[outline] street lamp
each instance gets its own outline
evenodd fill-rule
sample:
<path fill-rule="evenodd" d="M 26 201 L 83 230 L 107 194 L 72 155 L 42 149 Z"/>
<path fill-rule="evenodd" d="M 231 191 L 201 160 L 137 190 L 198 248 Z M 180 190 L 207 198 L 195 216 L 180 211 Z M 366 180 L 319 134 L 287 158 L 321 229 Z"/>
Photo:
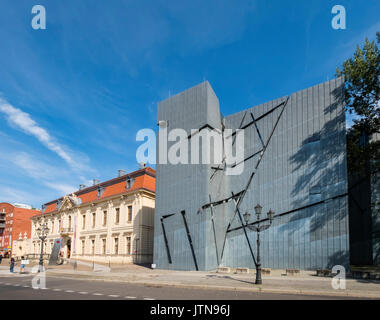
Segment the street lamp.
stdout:
<path fill-rule="evenodd" d="M 269 228 L 271 225 L 273 221 L 274 217 L 274 213 L 270 208 L 270 210 L 267 214 L 267 216 L 269 220 L 269 224 L 264 225 L 260 225 L 260 217 L 262 210 L 262 206 L 258 204 L 257 204 L 255 208 L 254 207 L 257 220 L 255 224 L 258 224 L 256 225 L 248 225 L 250 218 L 251 214 L 247 212 L 243 215 L 246 223 L 246 227 L 247 227 L 251 230 L 257 232 L 257 254 L 256 275 L 256 280 L 255 284 L 262 284 L 261 271 L 260 245 L 260 232 L 265 230 Z"/>
<path fill-rule="evenodd" d="M 43 270 L 43 250 L 44 242 L 47 237 L 49 230 L 47 226 L 46 222 L 45 222 L 39 226 L 36 230 L 38 236 L 41 241 L 41 249 L 39 265 L 39 272 Z"/>

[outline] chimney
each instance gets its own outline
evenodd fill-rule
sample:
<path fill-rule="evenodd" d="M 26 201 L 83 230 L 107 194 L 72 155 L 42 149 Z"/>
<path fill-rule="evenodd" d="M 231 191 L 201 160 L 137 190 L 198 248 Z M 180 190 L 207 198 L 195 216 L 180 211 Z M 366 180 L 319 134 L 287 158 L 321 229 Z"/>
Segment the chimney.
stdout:
<path fill-rule="evenodd" d="M 118 170 L 118 177 L 120 177 L 126 174 L 126 171 L 124 170 Z"/>
<path fill-rule="evenodd" d="M 79 185 L 79 190 L 82 190 L 86 188 L 86 185 L 82 184 Z"/>
<path fill-rule="evenodd" d="M 94 186 L 100 183 L 100 180 L 96 179 L 93 179 L 93 186 Z"/>
<path fill-rule="evenodd" d="M 168 121 L 163 120 L 159 120 L 161 121 L 158 121 L 157 126 L 158 124 L 159 128 L 163 128 L 161 129 L 167 128 L 168 124 Z"/>

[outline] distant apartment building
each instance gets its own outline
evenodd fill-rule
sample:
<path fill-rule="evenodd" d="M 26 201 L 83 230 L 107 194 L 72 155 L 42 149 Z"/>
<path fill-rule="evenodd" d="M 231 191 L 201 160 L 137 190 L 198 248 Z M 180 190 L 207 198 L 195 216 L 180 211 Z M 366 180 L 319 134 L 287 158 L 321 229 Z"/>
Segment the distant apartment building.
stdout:
<path fill-rule="evenodd" d="M 4 211 L 0 211 L 0 238 L 2 242 L 2 237 L 4 233 L 5 227 L 6 216 L 5 209 Z M 2 244 L 0 241 L 0 245 L 2 245 Z"/>
<path fill-rule="evenodd" d="M 49 230 L 45 245 L 44 253 L 51 254 L 55 239 L 61 239 L 61 251 L 65 258 L 74 258 L 80 260 L 109 263 L 153 263 L 153 250 L 155 191 L 155 169 L 145 167 L 128 174 L 119 169 L 118 177 L 101 183 L 96 179 L 91 187 L 81 185 L 79 190 L 71 194 L 45 204 L 41 214 L 32 218 L 32 228 L 31 253 L 40 254 L 41 244 L 36 231 L 42 221 L 46 222 Z"/>
<path fill-rule="evenodd" d="M 27 239 L 31 237 L 31 222 L 30 218 L 37 215 L 41 213 L 39 210 L 35 210 L 30 206 L 22 204 L 13 204 L 2 202 L 4 203 L 0 203 L 0 253 L 5 255 L 9 254 L 12 255 L 14 250 L 13 243 L 13 239 Z"/>

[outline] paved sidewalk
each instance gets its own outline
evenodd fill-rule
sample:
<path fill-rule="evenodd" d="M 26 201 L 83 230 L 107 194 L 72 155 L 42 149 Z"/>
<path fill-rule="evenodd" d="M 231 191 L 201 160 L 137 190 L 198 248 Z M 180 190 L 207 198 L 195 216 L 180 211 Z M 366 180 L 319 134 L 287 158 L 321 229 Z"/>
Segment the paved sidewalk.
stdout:
<path fill-rule="evenodd" d="M 278 293 L 299 294 L 333 296 L 341 296 L 360 297 L 380 299 L 380 281 L 372 280 L 346 279 L 346 290 L 334 290 L 331 285 L 332 278 L 317 277 L 314 272 L 302 272 L 297 276 L 286 276 L 282 270 L 274 270 L 270 276 L 264 275 L 262 285 L 258 286 L 254 284 L 255 275 L 253 273 L 249 274 L 223 274 L 215 272 L 178 271 L 160 270 L 154 270 L 145 267 L 134 265 L 121 266 L 112 268 L 111 272 L 103 271 L 94 272 L 90 266 L 86 265 L 78 265 L 76 272 L 73 268 L 73 265 L 67 264 L 60 266 L 48 266 L 47 275 L 52 276 L 80 279 L 91 279 L 97 281 L 110 281 L 139 284 L 157 287 L 167 286 L 189 288 L 224 290 Z M 6 273 L 4 267 L 0 267 L 0 274 Z M 30 272 L 32 267 L 28 267 L 25 271 Z M 15 270 L 17 273 L 18 269 L 16 266 Z"/>

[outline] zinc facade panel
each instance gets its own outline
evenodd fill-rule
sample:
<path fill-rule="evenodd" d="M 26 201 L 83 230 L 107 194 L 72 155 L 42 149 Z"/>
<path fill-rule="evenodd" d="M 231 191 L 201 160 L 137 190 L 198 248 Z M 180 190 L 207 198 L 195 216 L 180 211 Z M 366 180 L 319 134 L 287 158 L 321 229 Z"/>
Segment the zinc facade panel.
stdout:
<path fill-rule="evenodd" d="M 241 205 L 241 213 L 248 211 L 254 216 L 253 207 L 259 202 L 263 207 L 263 215 L 271 208 L 279 215 L 271 228 L 262 233 L 261 249 L 263 266 L 273 268 L 292 268 L 311 269 L 328 267 L 332 263 L 348 264 L 348 225 L 347 198 L 343 195 L 347 191 L 343 104 L 341 99 L 343 80 L 338 78 L 292 94 L 245 197 Z M 211 165 L 181 166 L 157 164 L 157 187 L 155 243 L 155 262 L 159 268 L 194 270 L 194 263 L 187 237 L 179 234 L 184 233 L 182 217 L 165 219 L 171 242 L 176 242 L 171 265 L 167 261 L 161 227 L 157 221 L 163 214 L 174 213 L 179 214 L 181 210 L 185 210 L 196 256 L 200 269 L 208 270 L 217 268 L 216 250 L 209 208 L 197 214 L 198 208 L 209 202 L 209 194 L 215 202 L 231 195 L 231 191 L 236 193 L 242 191 L 259 157 L 258 155 L 245 163 L 243 174 L 236 176 L 225 176 L 221 170 L 211 181 Z M 159 104 L 158 120 L 167 119 L 170 125 L 184 126 L 186 130 L 195 129 L 207 124 L 217 127 L 223 120 L 227 128 L 237 129 L 251 121 L 250 111 L 257 118 L 272 109 L 286 98 L 281 98 L 221 119 L 217 98 L 208 83 L 204 83 L 181 94 Z M 233 267 L 254 267 L 245 236 L 241 229 L 227 233 L 223 259 L 220 257 L 227 226 L 234 214 L 234 204 L 230 202 L 214 208 L 215 227 L 220 264 Z M 262 148 L 255 126 L 250 126 L 245 131 L 245 158 Z M 281 107 L 256 123 L 265 142 L 268 139 L 280 114 Z M 251 246 L 256 253 L 256 234 L 248 230 Z M 233 229 L 242 226 L 237 216 L 232 223 Z M 321 192 L 311 194 L 312 186 Z M 326 199 L 327 203 L 315 204 Z M 309 205 L 313 205 L 306 209 L 299 209 Z M 175 229 L 176 237 L 172 236 Z"/>

